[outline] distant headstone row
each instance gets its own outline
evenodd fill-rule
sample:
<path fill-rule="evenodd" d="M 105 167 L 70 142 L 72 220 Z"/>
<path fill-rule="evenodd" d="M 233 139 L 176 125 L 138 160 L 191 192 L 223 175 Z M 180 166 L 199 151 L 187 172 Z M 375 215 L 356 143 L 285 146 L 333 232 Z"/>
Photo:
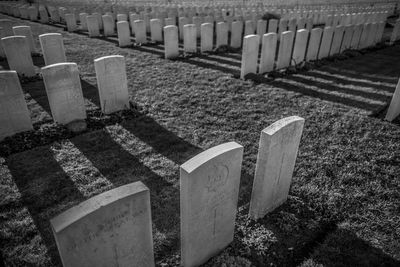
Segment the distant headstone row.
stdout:
<path fill-rule="evenodd" d="M 154 266 L 150 196 L 148 188 L 139 181 L 109 191 L 96 196 L 64 212 L 51 220 L 51 224 L 61 258 L 64 266 Z M 220 252 L 233 241 L 243 154 L 243 147 L 235 142 L 229 142 L 209 149 L 192 158 L 180 167 L 181 263 L 183 267 L 199 266 Z M 286 201 L 288 195 L 305 119 L 293 115 L 276 122 L 262 131 L 249 213 L 251 218 L 256 219 L 263 217 Z"/>

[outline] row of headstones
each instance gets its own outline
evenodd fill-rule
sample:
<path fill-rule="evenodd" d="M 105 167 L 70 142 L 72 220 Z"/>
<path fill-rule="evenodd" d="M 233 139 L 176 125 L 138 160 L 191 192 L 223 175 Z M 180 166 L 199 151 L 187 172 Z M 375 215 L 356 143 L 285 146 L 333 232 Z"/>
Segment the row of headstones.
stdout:
<path fill-rule="evenodd" d="M 61 35 L 56 33 L 39 35 L 47 66 L 43 67 L 41 71 L 50 107 L 52 117 L 55 122 L 65 125 L 86 119 L 86 111 L 78 68 L 76 64 L 66 62 L 64 48 Z M 35 70 L 29 52 L 29 47 L 25 36 L 10 36 L 2 39 L 11 71 L 0 71 L 0 95 L 0 119 L 2 126 L 0 130 L 0 140 L 17 133 L 32 130 L 32 124 L 19 80 L 18 74 L 35 75 Z M 100 103 L 102 112 L 106 114 L 129 108 L 129 99 L 126 73 L 125 60 L 123 56 L 106 56 L 94 60 Z"/>
<path fill-rule="evenodd" d="M 154 266 L 151 210 L 149 189 L 141 182 L 135 182 L 106 192 L 89 199 L 51 219 L 51 225 L 60 255 L 64 266 Z M 220 252 L 233 241 L 243 154 L 243 146 L 235 142 L 230 142 L 209 149 L 194 157 L 180 166 L 180 192 L 181 266 L 190 267 L 202 264 Z M 291 116 L 275 122 L 261 132 L 255 175 L 249 211 L 250 217 L 254 219 L 261 218 L 285 202 L 288 196 L 305 119 L 295 116 Z"/>
<path fill-rule="evenodd" d="M 248 73 L 257 73 L 257 66 L 259 75 L 271 71 L 286 68 L 291 65 L 295 66 L 305 61 L 312 61 L 321 59 L 341 53 L 346 50 L 351 49 L 362 49 L 373 46 L 381 42 L 385 26 L 385 22 L 380 23 L 372 23 L 344 26 L 317 28 L 313 29 L 311 33 L 305 29 L 300 30 L 296 32 L 288 31 L 282 33 L 280 37 L 279 49 L 276 53 L 278 35 L 274 33 L 265 34 L 262 39 L 260 64 L 258 65 L 260 38 L 258 35 L 250 35 L 245 37 L 243 46 L 241 72 L 241 78 L 245 78 Z"/>

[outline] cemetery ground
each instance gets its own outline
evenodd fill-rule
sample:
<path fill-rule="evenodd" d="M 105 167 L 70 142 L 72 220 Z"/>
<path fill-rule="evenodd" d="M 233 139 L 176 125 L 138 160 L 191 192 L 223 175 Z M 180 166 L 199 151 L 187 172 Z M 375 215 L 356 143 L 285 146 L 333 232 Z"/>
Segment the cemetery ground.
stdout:
<path fill-rule="evenodd" d="M 236 77 L 240 71 L 240 55 L 233 53 L 211 55 L 207 58 L 193 57 L 172 61 L 163 59 L 163 50 L 158 46 L 120 48 L 112 41 L 101 39 L 90 39 L 82 34 L 64 32 L 61 28 L 10 18 L 18 25 L 31 25 L 34 36 L 45 33 L 58 32 L 63 34 L 68 61 L 78 63 L 88 115 L 88 131 L 80 134 L 72 134 L 62 127 L 52 124 L 49 106 L 43 83 L 40 79 L 26 80 L 22 85 L 36 132 L 19 134 L 0 143 L 0 241 L 2 261 L 8 266 L 61 266 L 56 246 L 50 227 L 49 219 L 88 198 L 115 187 L 140 180 L 150 188 L 151 196 L 155 257 L 157 266 L 179 266 L 179 166 L 203 150 L 228 141 L 235 141 L 245 147 L 234 242 L 220 254 L 208 261 L 207 266 L 400 266 L 400 118 L 391 123 L 382 120 L 397 82 L 400 68 L 400 46 L 383 47 L 364 53 L 354 52 L 347 59 L 329 60 L 311 69 L 277 77 L 242 81 Z M 261 130 L 278 120 L 295 114 L 306 119 L 288 201 L 279 208 L 258 221 L 248 220 L 247 215 Z M 108 116 L 100 113 L 93 59 L 110 55 L 124 55 L 126 62 L 131 106 L 131 110 Z M 43 66 L 42 58 L 34 57 L 35 66 Z M 3 59 L 2 69 L 8 65 Z"/>

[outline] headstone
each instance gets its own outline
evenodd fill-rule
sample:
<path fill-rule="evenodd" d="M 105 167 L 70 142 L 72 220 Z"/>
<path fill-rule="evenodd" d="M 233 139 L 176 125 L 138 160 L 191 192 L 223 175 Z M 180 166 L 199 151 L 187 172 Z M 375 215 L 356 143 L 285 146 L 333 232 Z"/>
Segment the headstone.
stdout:
<path fill-rule="evenodd" d="M 87 18 L 88 14 L 86 13 L 81 13 L 80 12 L 79 17 L 81 28 L 81 30 L 86 31 L 88 30 L 87 22 Z"/>
<path fill-rule="evenodd" d="M 266 128 L 261 133 L 255 175 L 250 206 L 249 215 L 254 219 L 262 218 L 267 213 L 272 211 L 286 201 L 291 183 L 292 177 L 304 124 L 304 119 L 296 116 L 292 116 L 280 120 Z"/>
<path fill-rule="evenodd" d="M 101 108 L 103 113 L 108 114 L 125 109 L 129 108 L 129 96 L 128 91 L 126 71 L 125 60 L 123 56 L 116 55 L 118 56 L 108 56 L 99 58 L 94 60 L 94 62 L 99 92 Z"/>
<path fill-rule="evenodd" d="M 261 39 L 262 37 L 266 32 L 267 28 L 267 21 L 263 20 L 258 20 L 257 25 L 257 35 L 259 35 Z"/>
<path fill-rule="evenodd" d="M 45 7 L 41 8 L 39 8 L 40 22 L 44 24 L 50 23 L 49 22 L 49 17 L 47 11 Z"/>
<path fill-rule="evenodd" d="M 73 32 L 77 30 L 77 26 L 76 21 L 75 14 L 65 14 L 65 19 L 67 27 L 68 32 Z"/>
<path fill-rule="evenodd" d="M 154 262 L 150 197 L 149 189 L 141 182 L 124 185 L 93 197 L 66 211 L 50 220 L 52 229 L 61 258 L 62 263 L 64 267 L 83 266 L 121 266 L 154 267 Z"/>
<path fill-rule="evenodd" d="M 275 19 L 270 19 L 268 23 L 268 33 L 277 33 L 278 31 L 278 25 L 279 21 Z"/>
<path fill-rule="evenodd" d="M 358 49 L 363 49 L 368 47 L 368 38 L 371 33 L 372 25 L 371 23 L 367 23 L 363 25 L 362 31 L 361 35 Z"/>
<path fill-rule="evenodd" d="M 0 71 L 0 126 L 0 141 L 6 137 L 21 132 L 32 130 L 33 128 L 29 112 L 25 100 L 19 80 L 18 76 L 16 71 Z"/>
<path fill-rule="evenodd" d="M 358 25 L 354 26 L 354 30 L 352 39 L 351 44 L 351 49 L 358 49 L 361 35 L 363 27 L 363 24 L 356 24 Z"/>
<path fill-rule="evenodd" d="M 173 59 L 179 56 L 179 46 L 178 41 L 179 43 L 178 36 L 178 27 L 176 26 L 170 26 L 172 25 L 164 27 L 164 37 L 165 57 L 167 59 Z"/>
<path fill-rule="evenodd" d="M 187 17 L 180 17 L 179 20 L 179 36 L 180 40 L 183 40 L 183 29 L 184 25 L 189 24 L 189 21 Z"/>
<path fill-rule="evenodd" d="M 73 63 L 59 63 L 47 66 L 41 69 L 53 119 L 56 122 L 64 125 L 76 121 L 86 119 L 86 114 L 80 79 L 77 64 Z"/>
<path fill-rule="evenodd" d="M 100 33 L 99 24 L 96 16 L 92 15 L 89 15 L 86 17 L 88 30 L 89 34 L 89 37 L 99 37 L 100 35 Z"/>
<path fill-rule="evenodd" d="M 219 47 L 228 45 L 228 27 L 226 23 L 224 22 L 218 22 L 216 28 L 216 47 L 219 48 Z"/>
<path fill-rule="evenodd" d="M 175 18 L 165 18 L 165 26 L 167 26 L 171 25 L 175 26 L 176 24 Z"/>
<path fill-rule="evenodd" d="M 99 30 L 102 30 L 103 29 L 103 25 L 102 16 L 100 13 L 96 12 L 92 14 L 94 17 L 95 15 L 95 17 L 97 21 Z"/>
<path fill-rule="evenodd" d="M 158 19 L 151 19 L 150 22 L 150 26 L 151 38 L 152 42 L 162 42 L 163 40 L 162 32 L 162 28 L 161 21 Z"/>
<path fill-rule="evenodd" d="M 259 71 L 260 74 L 264 74 L 264 73 L 273 71 L 274 67 L 275 61 L 277 42 L 277 35 L 278 34 L 274 33 L 263 34 L 262 43 L 261 56 L 260 60 Z"/>
<path fill-rule="evenodd" d="M 292 18 L 294 19 L 290 19 L 289 22 L 288 27 L 288 31 L 296 32 L 297 20 L 296 18 Z"/>
<path fill-rule="evenodd" d="M 104 15 L 102 16 L 103 22 L 103 30 L 104 36 L 111 36 L 115 35 L 115 22 L 112 16 L 110 15 Z M 129 34 L 130 36 L 130 31 Z"/>
<path fill-rule="evenodd" d="M 59 63 L 66 62 L 66 58 L 62 35 L 58 33 L 49 33 L 45 34 L 39 35 L 39 39 L 41 46 L 45 63 L 45 65 L 49 65 Z"/>
<path fill-rule="evenodd" d="M 28 42 L 31 54 L 32 53 L 36 53 L 36 48 L 32 33 L 31 28 L 30 26 L 14 26 L 13 29 L 14 35 L 19 36 L 25 36 Z"/>
<path fill-rule="evenodd" d="M 259 42 L 260 38 L 259 35 L 248 35 L 244 37 L 241 66 L 241 79 L 244 79 L 246 74 L 253 73 L 257 73 L 257 65 L 259 49 Z"/>
<path fill-rule="evenodd" d="M 235 21 L 233 22 L 232 23 L 231 42 L 230 46 L 235 49 L 241 48 L 242 44 L 243 24 L 243 22 L 241 21 Z"/>
<path fill-rule="evenodd" d="M 278 53 L 277 64 L 276 68 L 279 69 L 285 68 L 289 66 L 291 62 L 291 58 L 293 45 L 294 36 L 294 32 L 290 31 L 286 31 L 282 33 L 280 40 L 279 50 Z"/>
<path fill-rule="evenodd" d="M 28 9 L 29 15 L 29 19 L 32 21 L 37 21 L 38 19 L 38 13 L 39 13 L 37 8 L 34 6 L 30 6 Z"/>
<path fill-rule="evenodd" d="M 12 36 L 14 35 L 12 27 L 13 24 L 11 20 L 7 19 L 0 19 L 0 27 L 3 29 L 4 33 L 4 37 Z"/>
<path fill-rule="evenodd" d="M 352 25 L 347 25 L 349 26 L 345 26 L 343 40 L 342 45 L 340 49 L 340 53 L 345 52 L 343 51 L 347 50 L 351 48 L 351 42 L 353 34 L 354 28 L 354 26 Z"/>
<path fill-rule="evenodd" d="M 372 22 L 370 27 L 371 27 L 370 31 L 368 35 L 367 42 L 367 47 L 375 46 L 375 37 L 376 33 L 378 30 L 378 23 L 374 22 Z"/>
<path fill-rule="evenodd" d="M 130 32 L 129 23 L 126 21 L 119 21 L 121 22 L 117 22 L 117 29 L 118 37 L 119 47 L 123 47 L 130 46 L 132 43 L 130 37 Z"/>
<path fill-rule="evenodd" d="M 233 238 L 239 188 L 243 151 L 243 147 L 235 142 L 230 142 L 209 149 L 205 151 L 183 164 L 180 169 L 180 203 L 181 225 L 181 266 L 197 266 L 207 261 L 208 259 L 217 254 L 232 242 Z"/>
<path fill-rule="evenodd" d="M 245 22 L 245 24 L 244 37 L 248 35 L 253 35 L 255 31 L 254 32 L 253 23 L 251 20 L 249 20 Z"/>
<path fill-rule="evenodd" d="M 201 53 L 208 52 L 213 50 L 213 24 L 209 23 L 203 23 L 201 26 L 201 40 L 200 38 L 201 44 Z"/>
<path fill-rule="evenodd" d="M 400 19 L 397 19 L 394 27 L 393 28 L 391 36 L 390 43 L 392 43 L 392 44 L 398 40 L 400 39 Z M 0 21 L 0 25 L 1 27 L 1 23 Z"/>
<path fill-rule="evenodd" d="M 197 34 L 196 25 L 192 24 L 188 24 L 184 26 L 184 52 L 187 53 L 196 53 L 197 51 Z"/>
<path fill-rule="evenodd" d="M 278 34 L 279 32 L 278 37 L 280 38 L 283 32 L 287 31 L 288 27 L 288 25 L 289 21 L 285 19 L 281 19 L 279 22 L 279 30 Z"/>
<path fill-rule="evenodd" d="M 305 54 L 306 52 L 308 39 L 309 33 L 307 30 L 303 29 L 299 30 L 298 29 L 295 39 L 293 54 L 292 59 L 292 65 L 297 65 L 301 63 L 305 60 Z"/>
<path fill-rule="evenodd" d="M 129 17 L 130 26 L 132 35 L 136 34 L 135 33 L 135 28 L 134 30 L 135 24 L 133 23 L 137 20 L 140 20 L 140 16 L 137 14 L 130 14 Z"/>
<path fill-rule="evenodd" d="M 195 16 L 194 18 L 193 16 L 193 23 L 196 27 L 196 36 L 199 38 L 201 35 L 201 31 L 200 33 L 201 27 L 201 23 L 202 25 L 203 21 L 202 17 Z"/>
<path fill-rule="evenodd" d="M 146 25 L 144 20 L 138 20 L 134 21 L 135 40 L 136 44 L 146 44 L 147 42 Z"/>
<path fill-rule="evenodd" d="M 313 20 L 312 18 L 308 18 L 306 21 L 306 28 L 310 33 L 313 29 Z"/>
<path fill-rule="evenodd" d="M 399 81 L 396 88 L 390 103 L 387 113 L 385 117 L 385 120 L 389 121 L 393 121 L 396 117 L 400 115 L 400 79 Z"/>
<path fill-rule="evenodd" d="M 337 26 L 334 30 L 334 34 L 331 47 L 329 54 L 329 56 L 332 56 L 336 54 L 340 53 L 340 50 L 343 38 L 344 32 L 344 26 Z"/>
<path fill-rule="evenodd" d="M 320 46 L 321 40 L 322 35 L 323 31 L 321 28 L 314 28 L 316 29 L 312 29 L 309 43 L 306 57 L 306 61 L 312 61 L 317 60 L 317 58 Z"/>
<path fill-rule="evenodd" d="M 26 37 L 22 36 L 10 36 L 1 39 L 1 40 L 7 59 L 10 70 L 15 70 L 19 74 L 28 77 L 32 77 L 36 75 L 32 59 L 28 41 Z"/>
<path fill-rule="evenodd" d="M 330 50 L 333 37 L 333 31 L 334 29 L 335 28 L 327 26 L 329 27 L 325 27 L 323 33 L 320 48 L 318 56 L 318 59 L 320 59 L 328 57 L 329 55 Z"/>
<path fill-rule="evenodd" d="M 386 22 L 384 21 L 380 22 L 379 23 L 378 30 L 376 34 L 376 38 L 375 42 L 378 43 L 382 42 L 382 38 L 385 30 Z"/>
<path fill-rule="evenodd" d="M 127 23 L 128 19 L 128 18 L 126 14 L 118 14 L 117 17 L 117 22 L 126 21 Z"/>
<path fill-rule="evenodd" d="M 304 18 L 299 18 L 297 21 L 297 30 L 305 29 L 306 27 L 306 19 Z"/>

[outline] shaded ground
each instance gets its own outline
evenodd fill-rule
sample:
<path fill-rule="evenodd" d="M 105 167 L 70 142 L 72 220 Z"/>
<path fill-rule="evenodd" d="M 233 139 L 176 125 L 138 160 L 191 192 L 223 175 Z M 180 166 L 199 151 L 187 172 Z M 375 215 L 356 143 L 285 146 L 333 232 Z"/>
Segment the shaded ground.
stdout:
<path fill-rule="evenodd" d="M 19 24 L 31 25 L 35 36 L 48 32 L 59 32 L 63 34 L 68 60 L 79 65 L 89 118 L 90 131 L 75 137 L 52 123 L 45 91 L 41 80 L 22 84 L 35 126 L 35 133 L 20 135 L 1 143 L 0 174 L 0 246 L 5 264 L 11 266 L 59 266 L 60 261 L 49 224 L 49 219 L 83 200 L 117 186 L 136 181 L 143 181 L 151 190 L 153 226 L 156 261 L 158 266 L 177 266 L 179 262 L 179 165 L 203 150 L 222 143 L 234 140 L 245 147 L 238 216 L 234 242 L 218 256 L 208 261 L 207 266 L 219 266 L 223 263 L 229 266 L 339 266 L 400 266 L 400 180 L 400 119 L 392 123 L 384 122 L 382 118 L 398 79 L 400 64 L 400 46 L 395 46 L 373 51 L 344 60 L 328 62 L 324 66 L 271 80 L 266 78 L 255 82 L 236 79 L 240 55 L 233 53 L 202 58 L 196 57 L 174 61 L 165 60 L 148 47 L 119 48 L 112 42 L 64 32 L 60 28 L 15 20 Z M 284 205 L 257 222 L 249 221 L 246 216 L 254 172 L 260 131 L 278 119 L 292 115 L 304 117 L 306 122 L 300 148 L 289 199 Z M 130 95 L 133 108 L 130 112 L 106 118 L 100 115 L 93 62 L 95 58 L 114 54 L 124 55 L 126 59 Z"/>

